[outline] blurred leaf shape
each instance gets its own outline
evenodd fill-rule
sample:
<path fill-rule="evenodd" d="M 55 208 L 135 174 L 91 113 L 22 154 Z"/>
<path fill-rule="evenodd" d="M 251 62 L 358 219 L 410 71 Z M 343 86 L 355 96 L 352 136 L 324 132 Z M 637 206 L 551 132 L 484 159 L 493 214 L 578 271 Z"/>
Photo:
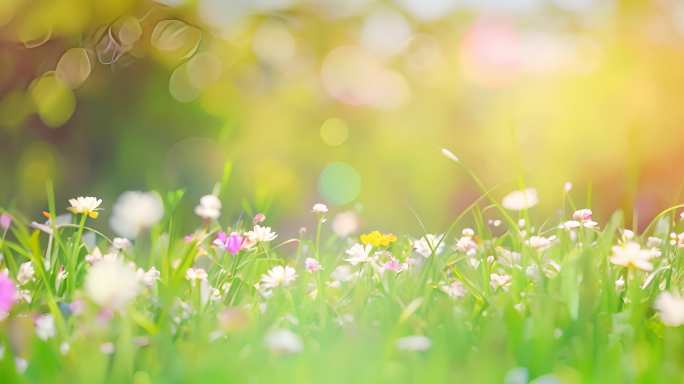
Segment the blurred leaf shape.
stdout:
<path fill-rule="evenodd" d="M 163 20 L 155 25 L 151 37 L 151 44 L 157 49 L 161 51 L 175 54 L 182 58 L 186 58 L 192 56 L 197 49 L 201 41 L 202 34 L 200 29 L 190 26 L 184 22 L 179 20 Z"/>
<path fill-rule="evenodd" d="M 45 25 L 45 24 L 33 21 L 34 22 L 26 22 L 19 28 L 17 32 L 19 40 L 26 48 L 36 48 L 46 43 L 52 36 L 53 29 L 51 25 Z"/>
<path fill-rule="evenodd" d="M 114 38 L 112 34 L 112 29 L 108 26 L 97 44 L 95 48 L 96 54 L 99 62 L 106 65 L 112 64 L 116 62 L 121 56 L 124 52 L 123 48 Z"/>
<path fill-rule="evenodd" d="M 202 52 L 192 57 L 186 65 L 187 75 L 191 85 L 198 89 L 203 89 L 215 82 L 220 78 L 223 69 L 220 59 L 214 54 L 210 52 Z"/>
<path fill-rule="evenodd" d="M 75 109 L 76 102 L 72 91 L 67 84 L 63 81 L 53 72 L 49 72 L 31 82 L 29 90 L 40 119 L 48 126 L 53 127 L 57 127 L 62 125 L 70 119 Z"/>
<path fill-rule="evenodd" d="M 115 25 L 117 31 L 116 35 L 120 43 L 124 47 L 130 47 L 138 41 L 142 35 L 143 30 L 140 21 L 136 18 L 131 16 L 127 16 L 119 20 Z"/>
<path fill-rule="evenodd" d="M 23 1 L 21 0 L 2 0 L 0 3 L 0 26 L 3 26 L 10 22 L 14 17 L 20 5 Z"/>
<path fill-rule="evenodd" d="M 90 74 L 92 69 L 88 53 L 84 48 L 71 48 L 64 53 L 58 62 L 56 68 L 56 73 L 57 77 L 73 89 L 77 88 L 83 84 L 86 81 Z"/>
<path fill-rule="evenodd" d="M 196 100 L 200 94 L 200 89 L 194 86 L 188 74 L 187 64 L 183 64 L 174 70 L 169 80 L 169 92 L 173 98 L 180 102 L 187 103 Z"/>
<path fill-rule="evenodd" d="M 20 126 L 33 111 L 33 103 L 29 95 L 21 89 L 15 89 L 4 96 L 0 101 L 0 125 L 13 130 Z"/>

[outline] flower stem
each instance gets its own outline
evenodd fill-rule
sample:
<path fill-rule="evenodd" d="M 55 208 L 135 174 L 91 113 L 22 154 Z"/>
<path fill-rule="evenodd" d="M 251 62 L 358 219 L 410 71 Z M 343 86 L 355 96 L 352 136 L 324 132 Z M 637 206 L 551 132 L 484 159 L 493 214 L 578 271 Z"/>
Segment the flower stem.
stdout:
<path fill-rule="evenodd" d="M 82 236 L 85 225 L 87 219 L 87 215 L 83 214 L 81 217 L 74 241 L 72 244 L 72 248 L 68 262 L 68 275 L 67 294 L 73 293 L 74 287 L 75 277 L 75 272 L 78 260 L 78 255 L 80 252 L 80 248 Z"/>

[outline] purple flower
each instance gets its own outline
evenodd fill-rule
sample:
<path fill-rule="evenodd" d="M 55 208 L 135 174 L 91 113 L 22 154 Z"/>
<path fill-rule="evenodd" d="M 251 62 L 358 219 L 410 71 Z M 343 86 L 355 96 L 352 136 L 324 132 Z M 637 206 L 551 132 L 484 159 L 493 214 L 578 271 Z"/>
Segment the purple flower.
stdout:
<path fill-rule="evenodd" d="M 213 244 L 222 248 L 227 251 L 233 255 L 235 255 L 239 252 L 243 245 L 244 239 L 239 233 L 233 232 L 229 235 L 222 231 L 218 233 L 217 237 L 214 241 Z"/>
<path fill-rule="evenodd" d="M 12 221 L 12 216 L 6 213 L 4 213 L 0 215 L 0 228 L 5 231 L 6 231 L 10 228 Z"/>
<path fill-rule="evenodd" d="M 13 281 L 4 273 L 0 273 L 0 319 L 4 318 L 9 312 L 16 300 L 17 296 L 17 292 L 16 287 Z"/>

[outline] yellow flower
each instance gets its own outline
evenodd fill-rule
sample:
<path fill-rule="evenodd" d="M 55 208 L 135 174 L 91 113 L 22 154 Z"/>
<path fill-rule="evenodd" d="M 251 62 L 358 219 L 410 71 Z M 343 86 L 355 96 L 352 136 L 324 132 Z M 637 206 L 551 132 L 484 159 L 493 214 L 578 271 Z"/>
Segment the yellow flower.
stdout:
<path fill-rule="evenodd" d="M 397 237 L 393 234 L 383 234 L 376 230 L 366 234 L 362 234 L 360 238 L 361 242 L 366 245 L 371 245 L 375 247 L 387 247 L 393 242 L 397 240 Z"/>

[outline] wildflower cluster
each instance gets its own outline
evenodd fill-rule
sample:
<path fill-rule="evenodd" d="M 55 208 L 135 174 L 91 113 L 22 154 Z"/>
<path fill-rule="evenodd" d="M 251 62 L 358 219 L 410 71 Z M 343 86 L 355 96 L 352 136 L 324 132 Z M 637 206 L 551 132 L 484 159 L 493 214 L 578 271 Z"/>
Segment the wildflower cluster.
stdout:
<path fill-rule="evenodd" d="M 473 227 L 456 222 L 442 232 L 399 235 L 373 230 L 356 236 L 357 214 L 350 211 L 337 212 L 320 203 L 312 208 L 310 220 L 318 229 L 310 240 L 302 230 L 296 238 L 284 239 L 269 226 L 265 214 L 256 214 L 252 219 L 222 222 L 222 201 L 216 193 L 202 197 L 194 209 L 196 230 L 177 239 L 159 193 L 126 191 L 114 204 L 109 224 L 120 237 L 111 239 L 91 226 L 108 207 L 99 198 L 87 197 L 70 200 L 68 210 L 76 216 L 45 213 L 49 221 L 27 223 L 18 215 L 3 212 L 0 218 L 0 328 L 5 335 L 30 319 L 29 335 L 54 353 L 68 372 L 68 361 L 97 343 L 97 353 L 87 357 L 98 361 L 157 353 L 165 346 L 160 339 L 193 344 L 216 351 L 230 351 L 236 361 L 256 361 L 264 354 L 276 357 L 327 349 L 326 338 L 333 340 L 351 332 L 374 332 L 386 337 L 398 360 L 409 354 L 430 354 L 434 350 L 456 348 L 466 354 L 449 357 L 453 364 L 468 364 L 466 360 L 487 353 L 486 337 L 516 337 L 523 347 L 546 339 L 554 353 L 575 356 L 577 346 L 586 343 L 579 335 L 567 342 L 559 335 L 591 329 L 594 319 L 609 314 L 614 318 L 603 330 L 614 343 L 638 339 L 656 348 L 669 341 L 661 332 L 684 325 L 684 311 L 679 224 L 663 215 L 641 235 L 621 227 L 618 214 L 601 226 L 590 209 L 571 210 L 551 225 L 536 226 L 528 212 L 538 201 L 537 192 L 530 188 L 504 196 L 496 214 L 485 217 L 482 210 L 470 211 Z M 23 342 L 2 343 L 2 356 L 12 356 L 17 374 L 40 368 L 40 361 Z M 533 364 L 509 350 L 516 365 L 509 365 L 500 376 L 513 374 L 521 363 L 538 375 L 555 373 L 549 368 L 533 368 Z M 491 327 L 506 329 L 510 336 L 496 336 Z M 188 362 L 187 370 L 201 369 Z"/>

